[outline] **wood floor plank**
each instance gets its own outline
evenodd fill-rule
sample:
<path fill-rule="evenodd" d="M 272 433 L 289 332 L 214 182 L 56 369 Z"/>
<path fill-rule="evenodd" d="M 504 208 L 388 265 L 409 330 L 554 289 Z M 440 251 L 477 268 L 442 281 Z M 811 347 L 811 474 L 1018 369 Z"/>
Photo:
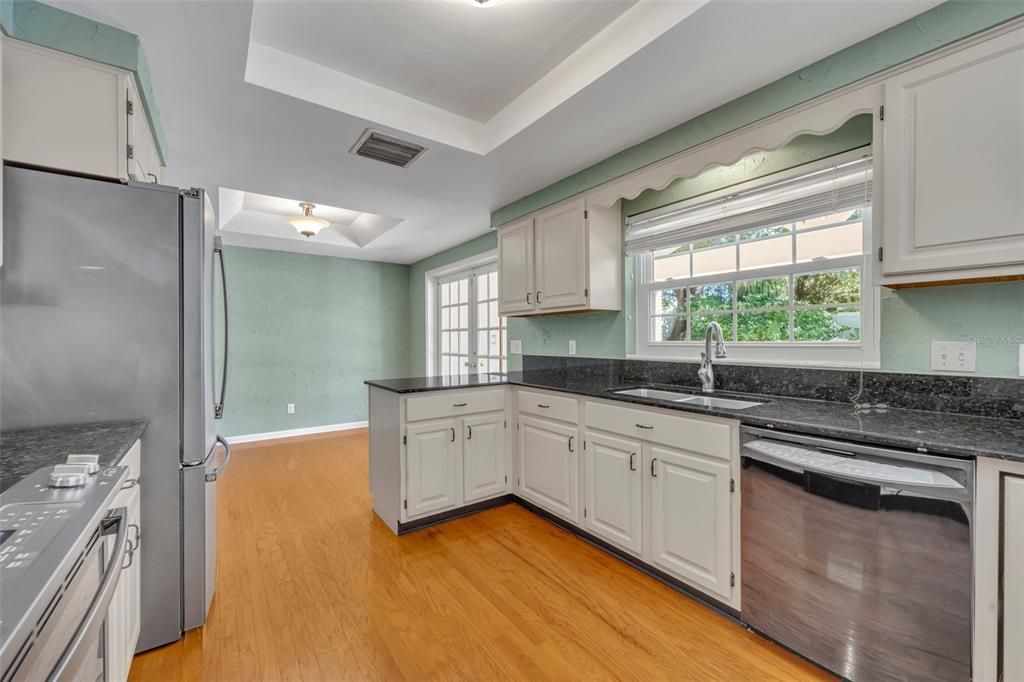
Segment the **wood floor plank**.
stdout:
<path fill-rule="evenodd" d="M 219 485 L 219 563 L 216 594 L 207 625 L 173 644 L 135 657 L 130 682 L 321 680 L 812 680 L 829 679 L 822 671 L 516 505 L 501 507 L 397 538 L 373 515 L 367 482 L 367 439 L 365 431 L 235 446 L 231 468 Z"/>

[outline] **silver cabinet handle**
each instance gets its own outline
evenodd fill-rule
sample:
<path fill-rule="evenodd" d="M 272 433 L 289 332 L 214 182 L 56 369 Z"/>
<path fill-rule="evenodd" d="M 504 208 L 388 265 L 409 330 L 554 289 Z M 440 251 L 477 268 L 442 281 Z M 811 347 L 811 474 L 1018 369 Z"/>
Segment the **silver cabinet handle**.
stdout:
<path fill-rule="evenodd" d="M 451 442 L 455 442 L 456 435 L 455 428 L 451 426 Z"/>
<path fill-rule="evenodd" d="M 205 482 L 211 482 L 216 481 L 226 471 L 231 455 L 231 447 L 227 440 L 218 434 L 215 437 L 217 443 L 223 446 L 225 451 L 225 457 L 214 470 L 205 474 Z"/>
<path fill-rule="evenodd" d="M 469 404 L 464 402 L 463 402 L 461 403 L 455 403 L 454 402 L 453 407 L 465 407 Z"/>
<path fill-rule="evenodd" d="M 651 425 L 645 425 L 637 423 L 636 422 L 635 426 L 640 429 L 648 430 L 652 430 L 655 428 Z"/>
<path fill-rule="evenodd" d="M 575 437 L 576 436 L 570 436 L 568 440 L 568 449 L 570 453 L 575 452 L 573 448 L 573 441 Z"/>
<path fill-rule="evenodd" d="M 468 434 L 467 435 L 467 440 L 470 440 L 472 437 L 472 429 L 471 425 L 467 425 Z"/>
<path fill-rule="evenodd" d="M 126 479 L 121 486 L 121 490 L 127 490 L 132 488 L 138 485 L 138 478 L 133 478 L 129 479 Z"/>
<path fill-rule="evenodd" d="M 220 393 L 219 400 L 214 401 L 214 413 L 215 419 L 221 419 L 223 416 L 225 400 L 228 368 L 228 349 L 229 345 L 228 336 L 228 298 L 226 276 L 222 243 L 220 237 L 216 237 L 214 251 L 218 258 L 220 266 L 222 291 L 224 306 L 223 314 L 224 332 L 224 344 L 222 370 Z"/>
<path fill-rule="evenodd" d="M 655 466 L 657 461 L 658 461 L 656 457 L 651 460 L 651 476 L 653 477 L 657 477 Z"/>
<path fill-rule="evenodd" d="M 538 408 L 545 409 L 549 409 L 550 407 L 550 405 L 542 404 L 538 403 L 537 406 Z"/>
<path fill-rule="evenodd" d="M 630 454 L 629 461 L 629 467 L 630 471 L 636 471 L 635 463 L 635 459 L 636 453 L 634 452 Z"/>
<path fill-rule="evenodd" d="M 94 639 L 106 619 L 109 606 L 117 585 L 127 546 L 127 511 L 122 507 L 110 512 L 102 522 L 103 534 L 109 534 L 111 528 L 116 525 L 117 529 L 114 547 L 95 596 L 86 614 L 58 662 L 52 670 L 50 679 L 64 679 L 70 676 L 88 655 L 94 654 Z"/>

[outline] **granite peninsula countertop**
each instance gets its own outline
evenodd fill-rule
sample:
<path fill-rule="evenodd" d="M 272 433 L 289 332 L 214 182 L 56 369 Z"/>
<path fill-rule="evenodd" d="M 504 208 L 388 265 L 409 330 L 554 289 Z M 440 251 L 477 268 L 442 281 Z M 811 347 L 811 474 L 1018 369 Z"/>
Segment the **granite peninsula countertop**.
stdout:
<path fill-rule="evenodd" d="M 4 491 L 25 476 L 40 468 L 64 462 L 68 454 L 98 454 L 101 466 L 107 466 L 117 464 L 144 432 L 148 423 L 142 420 L 52 426 L 0 431 L 0 492 Z"/>
<path fill-rule="evenodd" d="M 365 381 L 367 385 L 402 394 L 506 384 L 556 391 L 629 403 L 737 419 L 744 425 L 773 428 L 867 443 L 963 457 L 981 456 L 1024 461 L 1024 420 L 995 418 L 907 409 L 856 409 L 851 403 L 762 395 L 719 392 L 723 397 L 740 395 L 765 402 L 758 406 L 740 410 L 705 407 L 616 394 L 613 390 L 629 386 L 609 386 L 606 382 L 590 377 L 569 378 L 556 374 L 546 377 L 542 371 L 527 374 L 516 372 L 469 377 L 437 376 Z M 666 387 L 700 394 L 700 387 L 681 386 Z"/>

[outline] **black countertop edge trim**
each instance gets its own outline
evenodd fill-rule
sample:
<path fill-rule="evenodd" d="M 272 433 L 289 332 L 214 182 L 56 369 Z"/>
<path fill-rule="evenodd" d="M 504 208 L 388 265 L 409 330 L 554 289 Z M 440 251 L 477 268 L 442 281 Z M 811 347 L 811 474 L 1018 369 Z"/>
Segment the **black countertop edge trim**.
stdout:
<path fill-rule="evenodd" d="M 444 387 L 418 387 L 410 389 L 396 389 L 375 380 L 366 380 L 366 385 L 400 394 L 404 394 L 480 388 L 484 387 L 508 385 L 565 393 L 573 395 L 730 419 L 738 421 L 743 425 L 788 430 L 800 433 L 843 439 L 866 444 L 886 446 L 964 458 L 982 457 L 1013 460 L 1024 457 L 1024 452 L 993 450 L 975 450 L 947 444 L 932 445 L 929 441 L 912 439 L 889 433 L 875 437 L 871 434 L 834 427 L 829 427 L 781 418 L 775 419 L 745 415 L 740 411 L 710 408 L 682 403 L 671 403 L 632 396 L 623 396 L 607 390 L 599 393 L 583 392 L 570 388 L 512 380 Z M 763 398 L 800 402 L 833 404 L 839 406 L 845 404 L 811 399 L 780 396 L 765 394 Z M 951 417 L 989 420 L 996 424 L 1012 420 L 950 413 Z M 945 413 L 899 408 L 891 408 L 892 413 L 911 412 L 933 415 Z"/>

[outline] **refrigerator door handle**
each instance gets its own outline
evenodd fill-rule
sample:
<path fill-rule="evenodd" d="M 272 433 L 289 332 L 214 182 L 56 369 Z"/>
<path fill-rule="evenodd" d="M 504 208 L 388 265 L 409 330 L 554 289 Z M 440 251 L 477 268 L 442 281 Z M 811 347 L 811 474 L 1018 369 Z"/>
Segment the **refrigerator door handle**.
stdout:
<path fill-rule="evenodd" d="M 222 243 L 219 236 L 215 240 L 214 252 L 217 256 L 220 266 L 221 283 L 223 303 L 224 345 L 222 363 L 222 372 L 219 399 L 214 401 L 214 419 L 222 419 L 223 415 L 227 381 L 229 332 L 228 325 L 228 300 L 226 276 Z"/>
<path fill-rule="evenodd" d="M 213 482 L 217 481 L 219 477 L 223 475 L 227 468 L 231 455 L 231 448 L 229 442 L 221 436 L 217 434 L 216 439 L 217 443 L 223 446 L 225 451 L 224 459 L 220 463 L 214 470 L 205 474 L 205 482 Z"/>

